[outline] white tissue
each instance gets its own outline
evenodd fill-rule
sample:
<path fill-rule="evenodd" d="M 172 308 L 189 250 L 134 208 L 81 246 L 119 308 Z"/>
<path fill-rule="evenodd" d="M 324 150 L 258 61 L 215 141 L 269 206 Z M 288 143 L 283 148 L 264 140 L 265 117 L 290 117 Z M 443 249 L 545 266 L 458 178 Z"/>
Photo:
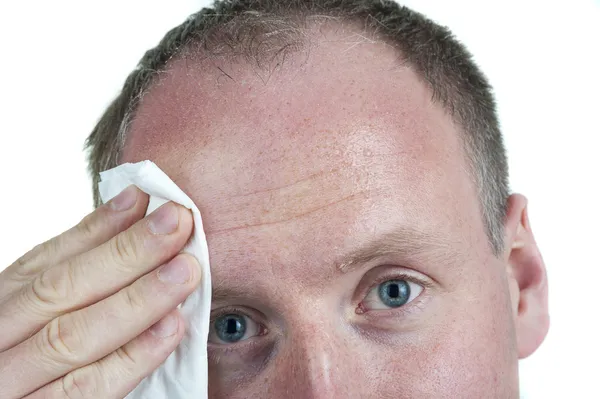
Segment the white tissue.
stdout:
<path fill-rule="evenodd" d="M 211 281 L 208 249 L 200 213 L 198 209 L 188 196 L 159 168 L 152 161 L 144 161 L 135 164 L 127 163 L 100 173 L 99 191 L 103 202 L 107 202 L 131 184 L 135 185 L 141 190 L 149 195 L 150 199 L 146 214 L 150 213 L 166 202 L 171 201 L 181 204 L 192 211 L 194 223 L 194 233 L 182 251 L 194 255 L 200 263 L 202 275 L 201 284 L 179 307 L 185 321 L 186 332 L 181 343 L 162 365 L 146 378 L 128 395 L 126 399 L 207 399 L 208 384 L 207 344 L 211 303 Z"/>

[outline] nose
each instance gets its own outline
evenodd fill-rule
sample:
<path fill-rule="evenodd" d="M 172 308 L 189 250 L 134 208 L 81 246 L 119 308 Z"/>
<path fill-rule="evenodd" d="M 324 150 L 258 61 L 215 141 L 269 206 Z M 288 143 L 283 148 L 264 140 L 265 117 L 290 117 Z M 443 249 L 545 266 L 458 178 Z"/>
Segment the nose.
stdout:
<path fill-rule="evenodd" d="M 297 369 L 304 367 L 306 371 L 305 379 L 310 390 L 310 396 L 314 398 L 332 398 L 338 396 L 336 393 L 338 384 L 336 380 L 341 379 L 339 366 L 337 368 L 337 362 L 331 358 L 341 355 L 334 346 L 325 344 L 325 342 L 321 342 L 320 345 L 313 344 L 312 348 L 307 345 L 303 347 L 303 356 L 298 357 L 302 364 L 296 366 Z"/>
<path fill-rule="evenodd" d="M 365 397 L 360 395 L 361 389 L 366 388 L 360 384 L 366 382 L 361 369 L 361 362 L 356 359 L 358 355 L 353 351 L 348 338 L 344 336 L 344 329 L 334 327 L 329 324 L 316 322 L 309 324 L 305 322 L 290 333 L 282 351 L 278 353 L 275 363 L 277 377 L 274 381 L 279 387 L 272 387 L 272 392 L 282 392 L 287 398 L 322 399 Z"/>

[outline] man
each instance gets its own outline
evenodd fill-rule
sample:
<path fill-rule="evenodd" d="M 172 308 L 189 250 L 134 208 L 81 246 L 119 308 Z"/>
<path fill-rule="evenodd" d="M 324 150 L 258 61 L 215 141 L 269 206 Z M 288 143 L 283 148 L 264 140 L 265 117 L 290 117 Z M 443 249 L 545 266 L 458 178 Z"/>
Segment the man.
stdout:
<path fill-rule="evenodd" d="M 213 311 L 209 347 L 209 395 L 216 398 L 285 397 L 518 398 L 518 360 L 536 351 L 548 329 L 546 273 L 528 221 L 525 197 L 508 193 L 506 160 L 490 87 L 465 50 L 447 30 L 393 2 L 364 0 L 272 0 L 218 2 L 168 33 L 156 48 L 148 51 L 89 137 L 90 167 L 96 185 L 98 172 L 123 163 L 152 159 L 193 199 L 202 213 L 210 251 L 213 280 Z M 183 325 L 175 306 L 194 290 L 201 278 L 195 258 L 177 254 L 190 236 L 192 224 L 190 212 L 170 202 L 143 219 L 148 198 L 132 186 L 108 204 L 101 206 L 94 186 L 97 209 L 79 225 L 26 254 L 0 275 L 3 289 L 0 302 L 0 398 L 122 398 L 165 359 L 182 337 Z"/>

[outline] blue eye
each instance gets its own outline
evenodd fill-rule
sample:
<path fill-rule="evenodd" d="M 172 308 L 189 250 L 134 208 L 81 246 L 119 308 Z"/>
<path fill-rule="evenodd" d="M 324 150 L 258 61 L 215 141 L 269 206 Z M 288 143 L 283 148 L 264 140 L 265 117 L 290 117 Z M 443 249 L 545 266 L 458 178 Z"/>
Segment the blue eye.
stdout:
<path fill-rule="evenodd" d="M 378 286 L 378 292 L 380 300 L 387 306 L 394 308 L 399 307 L 407 303 L 410 296 L 411 289 L 408 283 L 404 280 L 390 280 L 383 283 Z"/>
<path fill-rule="evenodd" d="M 220 344 L 232 344 L 252 337 L 258 335 L 259 331 L 259 325 L 247 316 L 240 314 L 230 313 L 217 317 L 214 321 L 209 334 L 209 342 Z"/>
<path fill-rule="evenodd" d="M 218 337 L 222 340 L 226 342 L 236 342 L 242 339 L 245 334 L 247 328 L 246 326 L 246 322 L 243 317 L 233 314 L 230 314 L 219 317 L 215 322 L 215 330 Z"/>
<path fill-rule="evenodd" d="M 361 304 L 365 311 L 374 310 L 381 310 L 397 308 L 405 305 L 418 297 L 423 290 L 423 285 L 404 279 L 391 279 L 383 282 L 374 287 L 367 295 Z"/>

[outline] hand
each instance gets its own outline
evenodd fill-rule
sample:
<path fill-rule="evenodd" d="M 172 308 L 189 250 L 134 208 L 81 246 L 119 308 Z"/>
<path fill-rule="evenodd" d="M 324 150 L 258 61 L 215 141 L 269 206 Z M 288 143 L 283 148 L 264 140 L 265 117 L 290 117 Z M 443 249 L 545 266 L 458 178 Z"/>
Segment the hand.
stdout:
<path fill-rule="evenodd" d="M 170 201 L 143 219 L 148 203 L 148 196 L 132 185 L 115 198 L 86 217 L 75 227 L 36 247 L 0 273 L 0 398 L 123 398 L 146 376 L 159 366 L 176 347 L 183 336 L 184 324 L 176 307 L 198 286 L 201 275 L 197 261 L 193 256 L 179 253 L 191 235 L 193 224 L 191 211 Z"/>

